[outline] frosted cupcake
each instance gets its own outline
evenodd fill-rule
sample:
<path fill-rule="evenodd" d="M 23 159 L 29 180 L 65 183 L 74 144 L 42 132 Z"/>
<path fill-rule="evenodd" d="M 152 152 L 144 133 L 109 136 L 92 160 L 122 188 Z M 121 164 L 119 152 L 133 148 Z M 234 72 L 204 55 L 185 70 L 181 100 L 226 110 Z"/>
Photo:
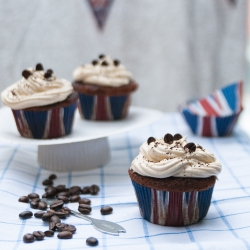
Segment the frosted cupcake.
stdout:
<path fill-rule="evenodd" d="M 182 137 L 179 133 L 175 135 L 167 134 L 163 138 L 157 139 L 150 137 L 147 142 L 142 144 L 139 155 L 134 159 L 130 168 L 129 172 L 135 191 L 140 211 L 142 217 L 151 223 L 168 226 L 183 226 L 196 223 L 204 218 L 208 211 L 211 201 L 214 186 L 217 178 L 216 177 L 221 171 L 221 164 L 214 156 L 199 145 L 191 142 L 187 143 L 186 137 Z"/>
<path fill-rule="evenodd" d="M 54 75 L 53 70 L 44 71 L 42 64 L 37 64 L 35 69 L 29 68 L 23 71 L 22 74 L 23 78 L 5 89 L 1 95 L 2 100 L 5 105 L 11 108 L 14 116 L 17 128 L 21 136 L 28 138 L 40 139 L 44 139 L 61 137 L 70 133 L 71 133 L 75 110 L 77 105 L 77 93 L 73 91 L 73 88 L 70 82 L 64 79 L 59 79 Z"/>
<path fill-rule="evenodd" d="M 81 117 L 88 120 L 117 120 L 125 118 L 127 116 L 129 107 L 131 102 L 131 93 L 135 91 L 139 86 L 132 80 L 132 75 L 118 60 L 114 60 L 108 56 L 100 55 L 98 60 L 94 60 L 91 64 L 87 64 L 76 68 L 73 74 L 74 79 L 73 88 L 79 93 L 79 103 L 78 107 Z"/>

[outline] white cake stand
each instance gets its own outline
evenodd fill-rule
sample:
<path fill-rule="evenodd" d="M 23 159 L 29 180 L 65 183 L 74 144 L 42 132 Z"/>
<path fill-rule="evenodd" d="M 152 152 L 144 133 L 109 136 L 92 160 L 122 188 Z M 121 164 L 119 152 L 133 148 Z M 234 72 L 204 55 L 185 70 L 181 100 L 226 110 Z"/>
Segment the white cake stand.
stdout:
<path fill-rule="evenodd" d="M 157 110 L 139 107 L 131 107 L 127 119 L 116 121 L 89 121 L 81 119 L 77 111 L 72 132 L 70 135 L 61 138 L 53 139 L 46 139 L 42 140 L 36 139 L 28 139 L 20 136 L 17 130 L 11 110 L 7 107 L 0 108 L 0 110 L 1 123 L 0 121 L 0 139 L 15 144 L 21 144 L 38 145 L 38 162 L 40 166 L 46 169 L 54 171 L 76 171 L 89 169 L 99 167 L 108 163 L 110 159 L 110 150 L 107 137 L 111 135 L 124 132 L 145 126 L 158 120 L 162 117 L 163 113 Z"/>

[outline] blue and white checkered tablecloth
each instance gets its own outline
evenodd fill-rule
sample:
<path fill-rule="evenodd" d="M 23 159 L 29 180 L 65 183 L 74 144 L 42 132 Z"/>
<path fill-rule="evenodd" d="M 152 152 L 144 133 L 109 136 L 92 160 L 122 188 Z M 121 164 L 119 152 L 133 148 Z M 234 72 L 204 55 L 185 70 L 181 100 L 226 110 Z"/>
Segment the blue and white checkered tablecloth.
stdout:
<path fill-rule="evenodd" d="M 26 209 L 35 212 L 28 204 L 17 202 L 20 196 L 35 192 L 41 195 L 44 193 L 44 187 L 41 182 L 48 177 L 50 172 L 39 167 L 37 161 L 37 146 L 32 146 L 8 144 L 0 141 L 0 250 L 15 249 L 39 249 L 43 250 L 66 249 L 90 249 L 86 244 L 86 239 L 91 236 L 99 239 L 99 244 L 96 249 L 183 249 L 250 249 L 250 140 L 241 129 L 237 128 L 232 136 L 227 138 L 203 138 L 192 135 L 179 114 L 173 113 L 164 116 L 161 120 L 154 124 L 143 128 L 110 137 L 111 160 L 108 164 L 97 169 L 79 172 L 56 173 L 58 177 L 55 181 L 55 185 L 61 184 L 86 186 L 93 184 L 99 185 L 101 189 L 97 196 L 85 195 L 83 196 L 92 200 L 92 208 L 91 217 L 105 219 L 121 224 L 127 231 L 124 235 L 114 236 L 99 232 L 87 221 L 71 216 L 65 220 L 66 223 L 75 225 L 78 229 L 71 240 L 59 240 L 56 236 L 28 244 L 23 243 L 23 235 L 38 230 L 44 231 L 48 229 L 48 224 L 34 217 L 26 220 L 19 219 L 18 214 Z M 132 185 L 127 171 L 134 157 L 138 154 L 140 145 L 150 136 L 162 137 L 167 133 L 180 133 L 188 136 L 188 141 L 198 143 L 214 154 L 221 161 L 223 169 L 216 184 L 209 212 L 203 221 L 193 225 L 184 227 L 165 227 L 152 224 L 142 219 L 140 215 Z M 113 213 L 102 217 L 99 210 L 102 205 L 109 205 L 114 208 Z M 69 207 L 77 210 L 77 203 L 70 203 Z"/>

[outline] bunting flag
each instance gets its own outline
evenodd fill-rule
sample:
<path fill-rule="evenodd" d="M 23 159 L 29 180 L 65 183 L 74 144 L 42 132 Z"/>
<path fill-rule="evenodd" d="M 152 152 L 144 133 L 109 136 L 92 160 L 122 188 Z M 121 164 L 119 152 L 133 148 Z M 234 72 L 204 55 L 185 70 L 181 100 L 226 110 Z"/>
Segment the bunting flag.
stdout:
<path fill-rule="evenodd" d="M 110 11 L 113 1 L 114 0 L 88 0 L 90 6 L 96 20 L 98 27 L 98 28 L 102 30 L 106 21 L 108 15 Z"/>

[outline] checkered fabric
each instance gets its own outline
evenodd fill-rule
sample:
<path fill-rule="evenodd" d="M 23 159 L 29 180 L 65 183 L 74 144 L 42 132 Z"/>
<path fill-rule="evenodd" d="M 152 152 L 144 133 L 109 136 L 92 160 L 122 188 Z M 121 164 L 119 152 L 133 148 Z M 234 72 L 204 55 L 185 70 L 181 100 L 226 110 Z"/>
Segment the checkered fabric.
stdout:
<path fill-rule="evenodd" d="M 29 204 L 17 202 L 19 197 L 34 192 L 43 195 L 44 189 L 42 182 L 52 173 L 39 167 L 37 161 L 37 147 L 31 146 L 8 144 L 0 141 L 0 250 L 15 249 L 35 250 L 76 249 L 90 249 L 86 244 L 86 239 L 91 236 L 99 239 L 99 244 L 95 249 L 146 249 L 166 249 L 250 249 L 250 142 L 248 136 L 237 126 L 232 136 L 223 138 L 208 138 L 200 137 L 190 134 L 190 131 L 180 115 L 176 113 L 167 114 L 158 122 L 142 128 L 110 137 L 111 160 L 108 164 L 97 169 L 79 172 L 56 173 L 58 177 L 55 181 L 55 185 L 61 184 L 87 186 L 95 183 L 101 187 L 99 194 L 95 196 L 87 195 L 81 195 L 92 200 L 92 208 L 91 217 L 105 219 L 118 223 L 128 231 L 117 236 L 105 234 L 98 231 L 88 222 L 72 215 L 64 221 L 77 227 L 77 231 L 70 240 L 59 240 L 56 236 L 28 244 L 23 242 L 22 238 L 24 234 L 39 230 L 44 231 L 48 229 L 48 224 L 34 217 L 25 220 L 19 219 L 18 214 L 25 210 L 38 211 L 30 208 Z M 211 152 L 221 161 L 223 168 L 215 187 L 210 208 L 206 217 L 200 222 L 191 226 L 179 227 L 168 227 L 151 224 L 141 218 L 133 188 L 127 172 L 134 157 L 138 154 L 140 145 L 150 136 L 162 137 L 167 133 L 180 133 L 188 136 L 188 141 L 198 143 Z M 109 205 L 113 207 L 113 213 L 105 216 L 100 214 L 101 205 Z M 77 210 L 78 203 L 71 203 L 67 205 L 73 209 Z"/>

